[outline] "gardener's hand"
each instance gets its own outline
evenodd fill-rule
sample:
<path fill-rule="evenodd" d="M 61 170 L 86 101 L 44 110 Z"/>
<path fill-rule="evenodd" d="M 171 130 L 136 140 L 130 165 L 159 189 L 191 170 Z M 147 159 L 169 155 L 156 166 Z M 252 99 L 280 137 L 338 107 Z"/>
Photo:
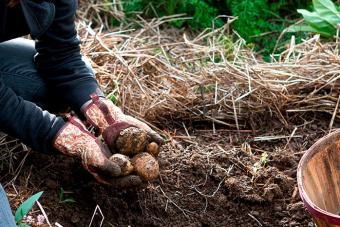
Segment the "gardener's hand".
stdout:
<path fill-rule="evenodd" d="M 86 127 L 81 123 L 82 122 L 73 116 L 58 133 L 54 141 L 53 146 L 58 150 L 66 155 L 75 156 L 80 158 L 85 169 L 93 175 L 99 182 L 106 183 L 109 177 L 116 177 L 121 174 L 121 170 L 119 166 L 109 161 L 105 154 L 104 148 L 99 142 L 91 133 L 87 131 Z"/>
<path fill-rule="evenodd" d="M 142 129 L 146 133 L 137 135 L 132 133 L 131 138 L 127 138 L 126 144 L 130 144 L 129 149 L 136 151 L 144 151 L 149 143 L 154 142 L 160 145 L 164 142 L 161 136 L 160 136 L 146 124 L 128 115 L 126 115 L 116 106 L 109 100 L 93 95 L 91 95 L 92 100 L 85 104 L 82 108 L 82 112 L 85 116 L 88 122 L 97 128 L 112 151 L 119 152 L 121 151 L 117 150 L 116 141 L 120 134 L 123 130 L 132 127 Z"/>
<path fill-rule="evenodd" d="M 89 172 L 101 183 L 113 185 L 117 187 L 126 187 L 139 185 L 141 181 L 137 176 L 118 177 L 121 175 L 121 168 L 116 163 L 112 162 L 107 158 L 110 154 L 100 143 L 97 138 L 93 136 L 77 118 L 72 117 L 58 133 L 53 143 L 54 148 L 67 155 L 76 156 L 80 158 L 85 169 Z"/>

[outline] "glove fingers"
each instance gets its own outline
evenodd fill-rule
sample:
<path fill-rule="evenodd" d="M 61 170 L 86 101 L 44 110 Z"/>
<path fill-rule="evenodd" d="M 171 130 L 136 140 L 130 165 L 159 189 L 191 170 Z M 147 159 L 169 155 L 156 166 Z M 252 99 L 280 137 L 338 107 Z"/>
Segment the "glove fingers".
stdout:
<path fill-rule="evenodd" d="M 131 124 L 138 128 L 142 129 L 146 131 L 150 137 L 151 141 L 149 142 L 155 142 L 160 145 L 164 144 L 164 139 L 157 133 L 153 130 L 146 124 L 145 123 L 140 121 L 135 118 L 132 117 L 128 115 L 126 117 L 128 121 Z"/>
<path fill-rule="evenodd" d="M 138 186 L 142 184 L 142 181 L 140 177 L 135 175 L 131 175 L 124 177 L 116 178 L 110 181 L 113 187 L 120 188 L 129 188 Z"/>
<path fill-rule="evenodd" d="M 105 157 L 109 159 L 112 155 L 112 154 L 109 148 L 106 144 L 101 143 L 99 144 L 103 147 L 102 148 L 101 150 Z"/>
<path fill-rule="evenodd" d="M 148 133 L 150 137 L 151 142 L 155 142 L 159 145 L 163 145 L 165 142 L 163 138 L 157 133 L 154 131 L 152 130 L 148 132 Z"/>
<path fill-rule="evenodd" d="M 115 163 L 108 160 L 109 159 L 104 159 L 104 161 L 102 165 L 98 166 L 91 166 L 92 171 L 96 172 L 97 174 L 105 179 L 110 179 L 111 177 L 115 177 L 120 176 L 121 172 L 121 168 Z"/>

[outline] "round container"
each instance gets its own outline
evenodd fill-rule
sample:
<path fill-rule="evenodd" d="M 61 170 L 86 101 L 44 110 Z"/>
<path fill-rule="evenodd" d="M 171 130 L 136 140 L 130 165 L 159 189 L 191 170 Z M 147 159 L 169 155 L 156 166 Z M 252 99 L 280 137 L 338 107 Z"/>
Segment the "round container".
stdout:
<path fill-rule="evenodd" d="M 318 227 L 331 227 L 340 226 L 340 148 L 340 130 L 338 130 L 318 140 L 310 149 L 306 151 L 299 163 L 297 173 L 297 177 L 299 192 L 305 206 L 309 211 Z"/>

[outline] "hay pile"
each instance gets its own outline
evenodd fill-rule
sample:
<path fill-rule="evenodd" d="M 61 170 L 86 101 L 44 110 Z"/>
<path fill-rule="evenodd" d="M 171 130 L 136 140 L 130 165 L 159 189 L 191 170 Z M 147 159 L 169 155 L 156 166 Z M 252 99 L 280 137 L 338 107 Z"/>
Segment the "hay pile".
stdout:
<path fill-rule="evenodd" d="M 240 37 L 235 43 L 235 34 L 231 34 L 228 23 L 222 29 L 208 30 L 196 36 L 188 35 L 181 31 L 161 28 L 163 24 L 177 18 L 173 16 L 153 20 L 148 22 L 140 21 L 141 28 L 135 28 L 131 26 L 110 32 L 103 32 L 99 29 L 93 30 L 83 22 L 79 23 L 79 32 L 82 38 L 82 49 L 84 54 L 91 59 L 97 71 L 97 76 L 103 88 L 108 94 L 113 92 L 118 98 L 118 102 L 126 112 L 144 119 L 151 123 L 162 125 L 172 122 L 211 122 L 238 129 L 245 128 L 255 128 L 271 120 L 279 120 L 285 127 L 296 118 L 303 119 L 306 113 L 325 112 L 336 118 L 340 118 L 338 107 L 340 85 L 339 81 L 340 75 L 339 43 L 322 43 L 318 35 L 295 46 L 294 37 L 284 53 L 271 63 L 266 63 L 252 53 Z"/>

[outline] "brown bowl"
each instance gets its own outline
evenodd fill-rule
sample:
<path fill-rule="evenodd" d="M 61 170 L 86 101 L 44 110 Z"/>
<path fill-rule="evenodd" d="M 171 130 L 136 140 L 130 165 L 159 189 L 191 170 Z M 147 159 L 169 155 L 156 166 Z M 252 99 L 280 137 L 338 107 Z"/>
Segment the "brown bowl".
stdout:
<path fill-rule="evenodd" d="M 319 227 L 336 226 L 340 226 L 340 148 L 340 130 L 338 130 L 318 140 L 310 149 L 306 151 L 299 163 L 297 173 L 298 186 L 300 194 L 305 206 L 312 215 L 315 222 Z"/>

